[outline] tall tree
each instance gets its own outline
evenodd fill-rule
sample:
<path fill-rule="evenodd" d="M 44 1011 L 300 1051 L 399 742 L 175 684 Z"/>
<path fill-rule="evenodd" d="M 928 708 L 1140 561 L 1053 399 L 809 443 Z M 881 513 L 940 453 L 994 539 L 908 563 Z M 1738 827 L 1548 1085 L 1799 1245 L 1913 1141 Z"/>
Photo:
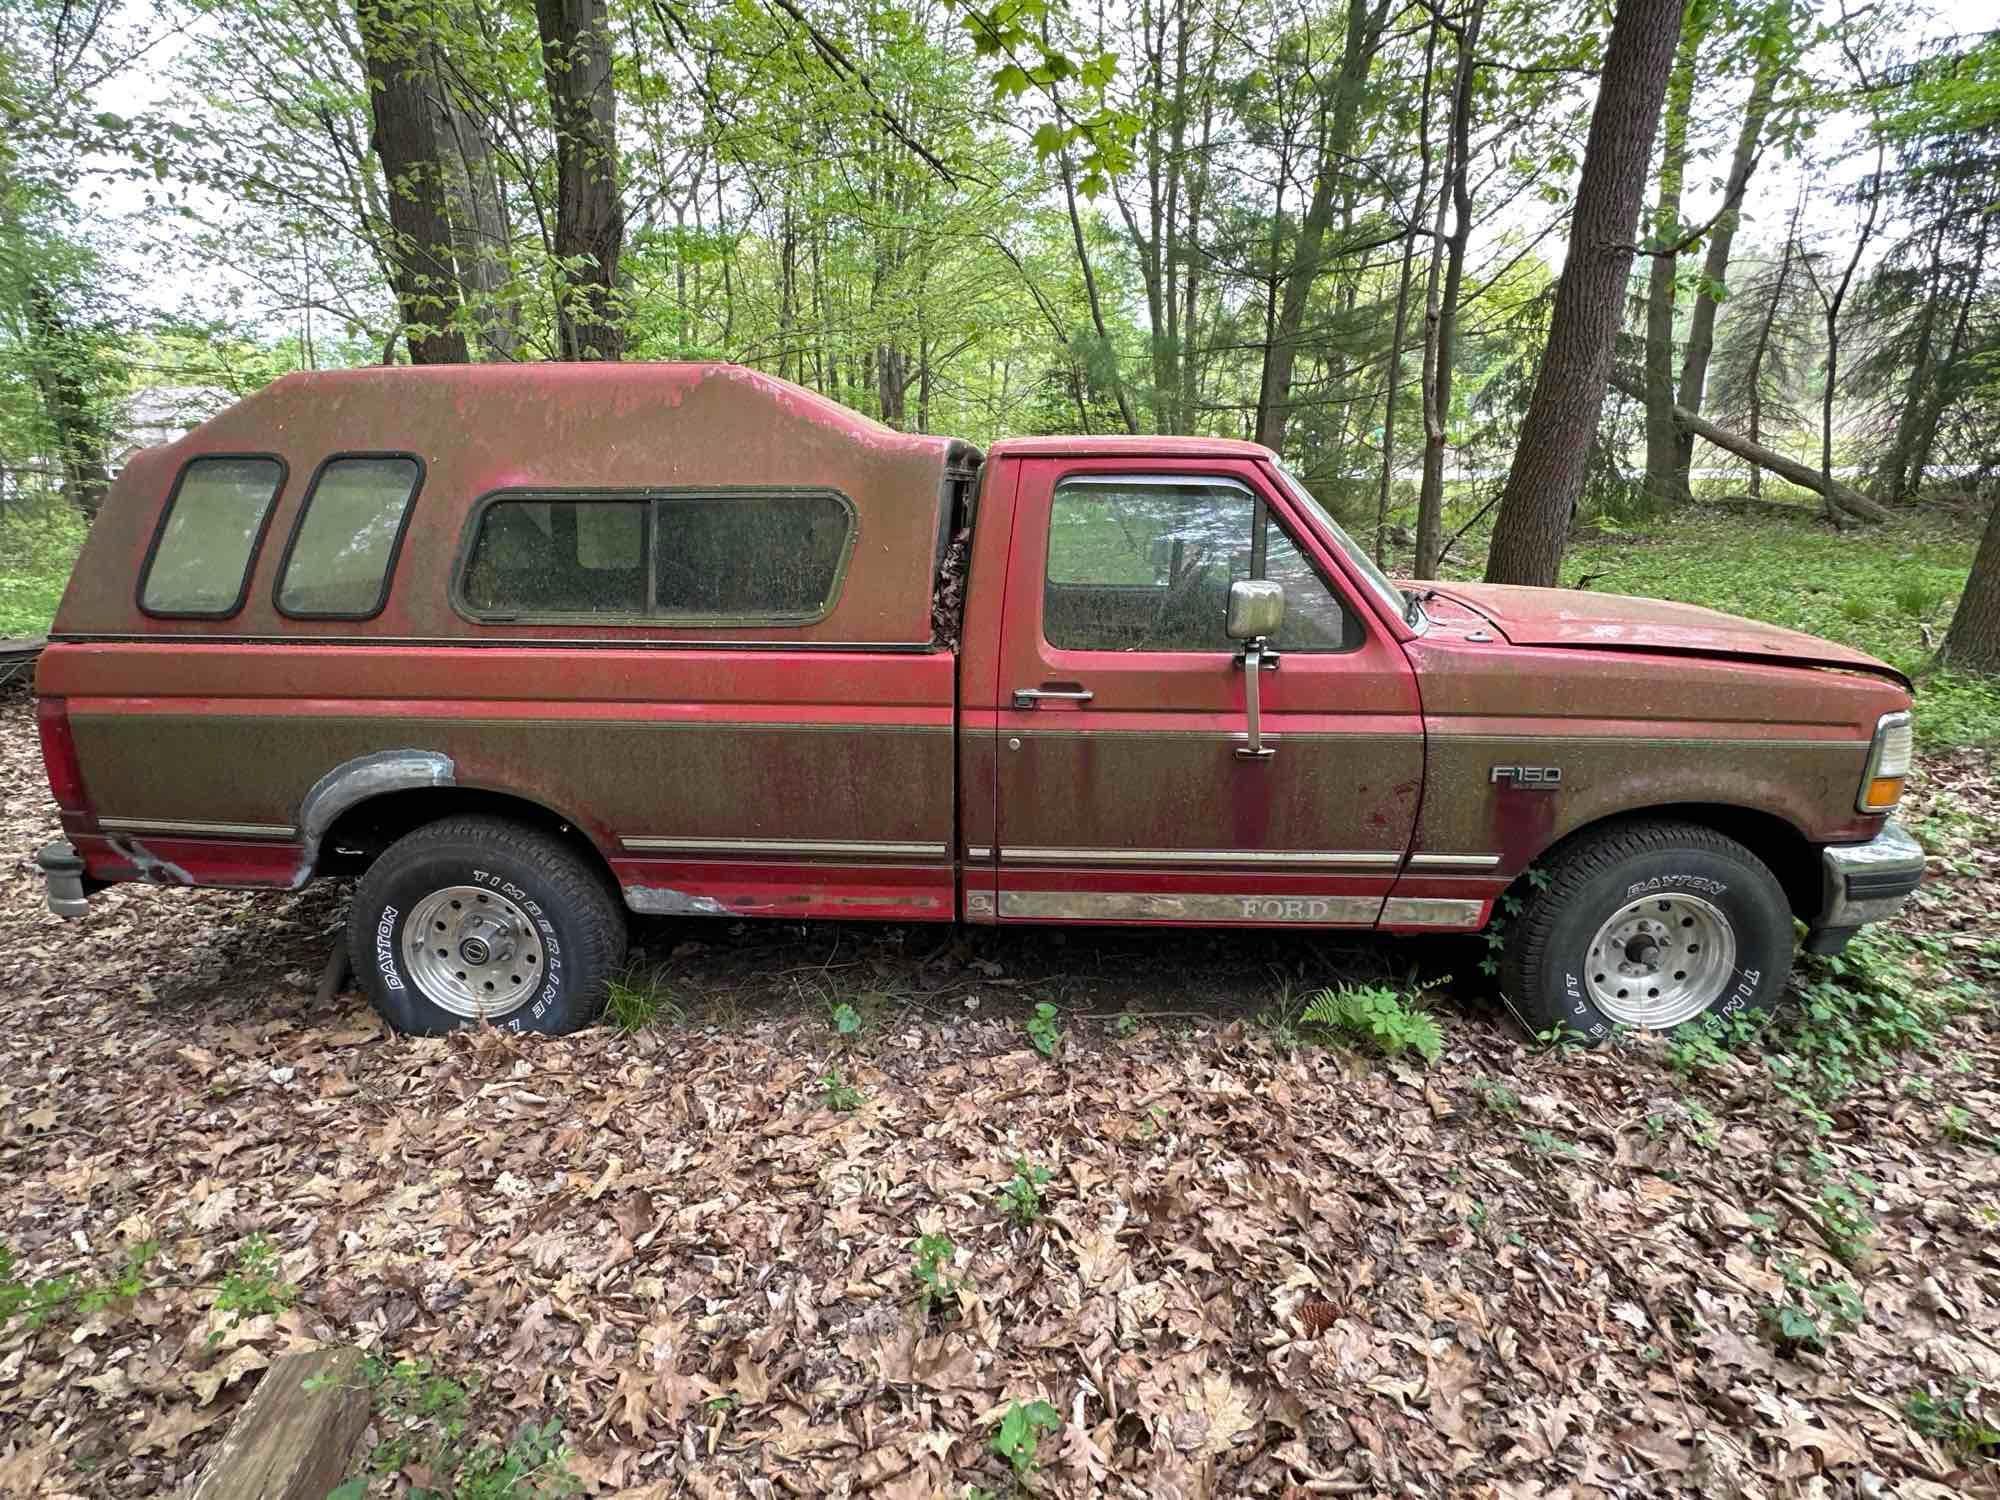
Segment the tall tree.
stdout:
<path fill-rule="evenodd" d="M 1466 254 L 1472 228 L 1472 201 L 1470 187 L 1471 124 L 1478 48 L 1486 0 L 1472 0 L 1462 23 L 1445 23 L 1455 36 L 1456 58 L 1444 183 L 1452 204 L 1453 228 L 1437 247 L 1427 298 L 1424 407 L 1425 431 L 1414 572 L 1417 578 L 1434 577 L 1441 559 L 1444 464 L 1457 346 L 1457 330 Z M 1440 292 L 1436 273 L 1437 255 L 1445 262 Z M 1439 216 L 1441 223 L 1444 193 L 1440 193 Z"/>
<path fill-rule="evenodd" d="M 1309 296 L 1325 262 L 1325 241 L 1344 187 L 1353 180 L 1355 134 L 1366 79 L 1391 11 L 1390 0 L 1347 0 L 1345 41 L 1339 65 L 1327 89 L 1319 119 L 1319 137 L 1312 195 L 1300 224 L 1291 262 L 1283 282 L 1274 329 L 1264 348 L 1255 422 L 1255 440 L 1276 451 L 1282 448 L 1291 409 L 1291 390 Z"/>
<path fill-rule="evenodd" d="M 445 178 L 430 94 L 435 81 L 427 65 L 430 48 L 419 20 L 409 11 L 381 0 L 355 0 L 357 27 L 365 60 L 373 124 L 372 146 L 380 160 L 388 192 L 389 231 L 384 238 L 411 363 L 466 363 L 468 355 L 464 334 L 454 321 L 459 302 L 458 274 L 452 256 L 452 227 L 446 204 Z"/>
<path fill-rule="evenodd" d="M 1622 312 L 1648 164 L 1681 27 L 1682 0 L 1618 0 L 1570 224 L 1569 248 L 1555 297 L 1549 336 L 1501 500 L 1485 576 L 1491 582 L 1555 585 L 1571 515 L 1583 485 Z"/>
<path fill-rule="evenodd" d="M 1655 503 L 1670 503 L 1686 498 L 1678 484 L 1678 433 L 1673 414 L 1675 399 L 1672 364 L 1679 244 L 1682 238 L 1681 203 L 1687 162 L 1690 117 L 1700 50 L 1713 9 L 1708 0 L 1692 0 L 1684 16 L 1681 40 L 1666 96 L 1661 165 L 1648 272 L 1644 352 L 1644 386 L 1646 393 L 1646 464 L 1644 488 Z"/>
<path fill-rule="evenodd" d="M 1702 411 L 1715 335 L 1715 323 L 1748 184 L 1758 162 L 1763 135 L 1779 78 L 1792 57 L 1792 0 L 1774 0 L 1755 41 L 1757 65 L 1724 186 L 1723 203 L 1711 229 L 1700 280 L 1697 284 L 1679 382 L 1679 406 L 1699 416 Z M 1681 497 L 1689 493 L 1694 437 L 1690 430 L 1677 429 L 1674 492 Z"/>
<path fill-rule="evenodd" d="M 565 360 L 619 359 L 626 348 L 626 311 L 619 293 L 619 265 L 626 219 L 620 196 L 609 8 L 605 0 L 536 0 L 535 8 L 555 142 L 557 189 L 556 225 L 552 248 L 556 266 L 558 355 Z"/>

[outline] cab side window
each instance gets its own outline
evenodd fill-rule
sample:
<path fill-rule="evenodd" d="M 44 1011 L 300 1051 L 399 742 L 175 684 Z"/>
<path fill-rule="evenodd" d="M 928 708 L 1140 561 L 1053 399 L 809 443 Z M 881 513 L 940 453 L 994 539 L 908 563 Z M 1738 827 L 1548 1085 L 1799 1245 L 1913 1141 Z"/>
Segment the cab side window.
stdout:
<path fill-rule="evenodd" d="M 274 456 L 218 457 L 194 458 L 183 468 L 170 499 L 141 583 L 140 605 L 154 615 L 221 618 L 237 613 L 247 592 L 250 566 L 261 534 L 285 477 L 285 465 Z"/>
<path fill-rule="evenodd" d="M 1353 650 L 1362 640 L 1361 627 L 1250 490 L 1227 480 L 1077 476 L 1059 483 L 1053 499 L 1044 594 L 1044 634 L 1050 645 L 1070 650 L 1234 651 L 1224 629 L 1229 585 L 1237 579 L 1268 578 L 1284 584 L 1286 615 L 1275 645 L 1293 651 Z"/>
<path fill-rule="evenodd" d="M 386 602 L 391 573 L 407 517 L 421 480 L 422 468 L 416 459 L 399 454 L 333 458 L 321 466 L 307 495 L 289 545 L 277 597 L 278 609 L 291 616 L 360 619 L 377 614 Z"/>

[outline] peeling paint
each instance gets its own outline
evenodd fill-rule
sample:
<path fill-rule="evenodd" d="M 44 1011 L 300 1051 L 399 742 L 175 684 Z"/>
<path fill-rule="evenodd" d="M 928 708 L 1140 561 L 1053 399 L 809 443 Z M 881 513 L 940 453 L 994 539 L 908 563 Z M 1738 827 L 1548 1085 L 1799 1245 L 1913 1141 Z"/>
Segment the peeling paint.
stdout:
<path fill-rule="evenodd" d="M 729 916 L 737 914 L 713 897 L 688 894 L 671 888 L 627 884 L 622 890 L 626 904 L 632 911 L 647 915 L 674 916 L 700 915 L 711 916 Z"/>
<path fill-rule="evenodd" d="M 155 855 L 136 839 L 111 836 L 107 840 L 111 847 L 139 871 L 142 879 L 149 884 L 191 886 L 198 884 L 187 870 L 178 864 Z"/>

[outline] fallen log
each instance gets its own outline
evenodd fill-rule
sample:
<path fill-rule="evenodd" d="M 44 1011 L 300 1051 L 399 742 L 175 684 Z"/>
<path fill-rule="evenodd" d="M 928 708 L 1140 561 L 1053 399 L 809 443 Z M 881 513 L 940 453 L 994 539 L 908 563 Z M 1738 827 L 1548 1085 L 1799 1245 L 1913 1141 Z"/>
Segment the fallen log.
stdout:
<path fill-rule="evenodd" d="M 282 1357 L 263 1374 L 257 1388 L 236 1419 L 192 1492 L 192 1500 L 320 1500 L 346 1477 L 371 1413 L 371 1394 L 359 1377 L 360 1353 L 352 1349 L 324 1349 Z"/>
<path fill-rule="evenodd" d="M 1843 512 L 1872 523 L 1890 520 L 1889 511 L 1839 482 L 1826 479 L 1819 470 L 1720 427 L 1676 404 L 1671 411 L 1677 425 L 1714 445 L 1826 499 Z M 1608 382 L 1623 393 L 1643 402 L 1647 397 L 1642 383 L 1615 371 Z"/>

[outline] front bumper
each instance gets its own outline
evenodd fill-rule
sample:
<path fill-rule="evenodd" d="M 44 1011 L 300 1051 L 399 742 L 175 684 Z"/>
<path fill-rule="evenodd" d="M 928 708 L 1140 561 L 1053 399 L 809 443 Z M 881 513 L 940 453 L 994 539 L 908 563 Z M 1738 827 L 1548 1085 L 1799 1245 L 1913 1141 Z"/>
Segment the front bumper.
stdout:
<path fill-rule="evenodd" d="M 50 911 L 61 918 L 78 918 L 87 914 L 86 891 L 84 885 L 85 863 L 66 839 L 44 847 L 37 856 L 37 863 L 43 873 L 47 887 L 47 900 Z"/>
<path fill-rule="evenodd" d="M 1837 952 L 1861 925 L 1891 918 L 1922 882 L 1926 857 L 1921 845 L 1897 823 L 1888 821 L 1874 839 L 1862 844 L 1828 846 L 1822 850 L 1822 908 L 1808 935 L 1807 951 L 1818 953 Z"/>

